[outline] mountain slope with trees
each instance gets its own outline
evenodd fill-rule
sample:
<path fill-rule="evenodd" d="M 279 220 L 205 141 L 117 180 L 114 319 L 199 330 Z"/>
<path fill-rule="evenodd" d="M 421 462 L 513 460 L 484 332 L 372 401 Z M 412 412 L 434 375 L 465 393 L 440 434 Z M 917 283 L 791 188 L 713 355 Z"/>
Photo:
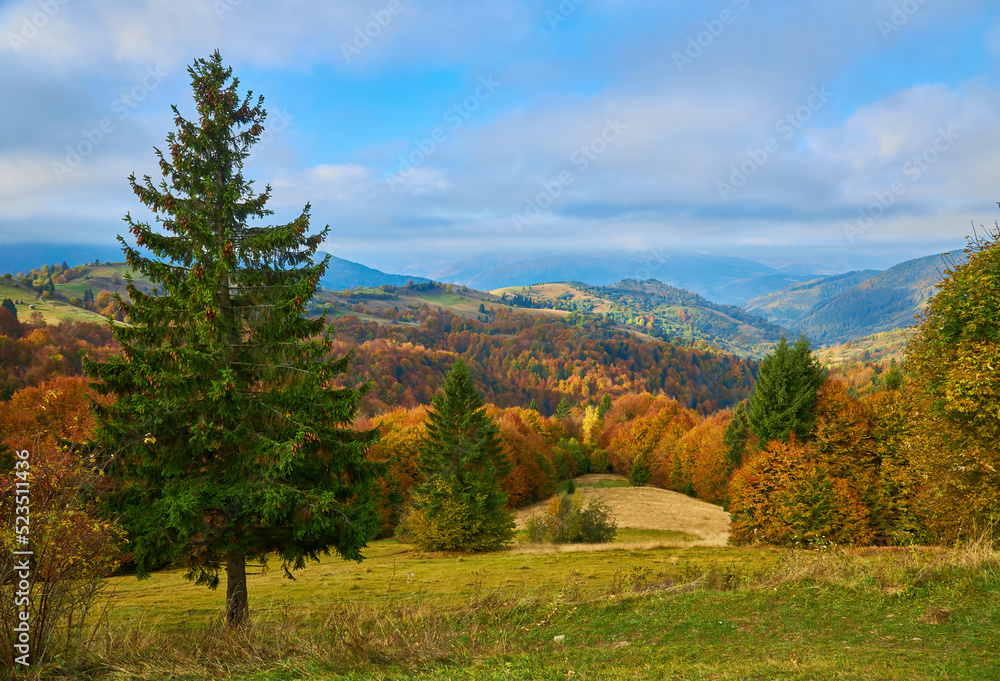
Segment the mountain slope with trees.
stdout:
<path fill-rule="evenodd" d="M 802 333 L 820 344 L 836 344 L 877 333 L 913 326 L 941 280 L 948 260 L 963 258 L 962 250 L 906 261 L 873 276 L 866 271 L 823 278 L 752 300 L 746 305 L 749 311 L 766 316 L 773 321 L 783 321 L 788 328 L 797 333 Z"/>
<path fill-rule="evenodd" d="M 503 293 L 505 300 L 519 307 L 550 308 L 588 314 L 598 314 L 627 328 L 651 337 L 687 345 L 704 344 L 741 356 L 761 357 L 781 336 L 785 330 L 737 306 L 716 304 L 697 294 L 653 280 L 640 281 L 626 279 L 608 286 L 593 286 L 572 282 L 500 289 L 493 293 Z"/>
<path fill-rule="evenodd" d="M 691 348 L 654 340 L 646 341 L 620 330 L 601 318 L 559 318 L 533 315 L 500 307 L 491 311 L 487 322 L 424 306 L 405 310 L 406 323 L 391 323 L 386 319 L 361 319 L 356 313 L 331 320 L 331 332 L 337 340 L 334 349 L 339 353 L 353 350 L 356 359 L 347 370 L 348 385 L 370 379 L 372 388 L 363 401 L 363 410 L 370 414 L 398 407 L 412 407 L 430 404 L 434 391 L 458 356 L 465 359 L 486 401 L 502 407 L 528 406 L 533 400 L 543 414 L 554 414 L 563 398 L 572 406 L 596 400 L 608 393 L 614 396 L 643 391 L 672 397 L 703 415 L 745 398 L 753 384 L 757 362 L 707 348 Z M 394 318 L 404 315 L 390 308 L 382 314 Z"/>

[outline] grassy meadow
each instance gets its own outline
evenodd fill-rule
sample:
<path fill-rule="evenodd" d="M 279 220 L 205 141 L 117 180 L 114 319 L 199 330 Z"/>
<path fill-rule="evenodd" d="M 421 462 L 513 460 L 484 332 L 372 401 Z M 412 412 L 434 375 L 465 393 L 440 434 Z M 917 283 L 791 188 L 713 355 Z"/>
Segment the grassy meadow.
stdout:
<path fill-rule="evenodd" d="M 249 577 L 254 624 L 249 630 L 232 632 L 221 625 L 223 589 L 212 591 L 186 581 L 181 570 L 164 570 L 141 582 L 126 576 L 106 580 L 110 602 L 102 621 L 75 654 L 48 661 L 41 678 L 190 679 L 654 679 L 977 679 L 1000 678 L 1000 562 L 986 545 L 955 548 L 789 550 L 692 546 L 688 535 L 624 529 L 615 544 L 600 547 L 543 548 L 517 543 L 506 551 L 483 554 L 424 554 L 394 540 L 374 541 L 361 564 L 328 557 L 287 579 L 277 565 Z"/>

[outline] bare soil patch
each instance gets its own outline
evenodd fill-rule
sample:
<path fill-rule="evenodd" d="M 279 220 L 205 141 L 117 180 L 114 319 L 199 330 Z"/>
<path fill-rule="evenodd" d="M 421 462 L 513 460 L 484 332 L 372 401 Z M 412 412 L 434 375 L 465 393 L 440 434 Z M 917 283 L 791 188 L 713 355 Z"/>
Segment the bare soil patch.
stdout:
<path fill-rule="evenodd" d="M 624 476 L 592 474 L 576 478 L 575 483 L 586 504 L 593 498 L 601 498 L 614 515 L 619 528 L 657 530 L 686 532 L 702 538 L 696 545 L 711 546 L 726 546 L 729 537 L 730 515 L 720 507 L 676 492 L 650 487 L 630 487 L 596 488 L 579 485 L 606 479 L 625 480 Z M 545 514 L 548 504 L 548 499 L 514 512 L 518 530 L 524 529 L 528 517 Z"/>

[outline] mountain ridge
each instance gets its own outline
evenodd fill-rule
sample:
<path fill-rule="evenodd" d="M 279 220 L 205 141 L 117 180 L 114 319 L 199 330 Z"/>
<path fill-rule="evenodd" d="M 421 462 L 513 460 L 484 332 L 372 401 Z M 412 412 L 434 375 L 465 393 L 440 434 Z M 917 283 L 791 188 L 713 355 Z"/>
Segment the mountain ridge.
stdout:
<path fill-rule="evenodd" d="M 816 279 L 798 286 L 791 286 L 749 301 L 746 308 L 749 312 L 760 314 L 822 344 L 835 344 L 894 329 L 913 327 L 943 276 L 947 258 L 959 263 L 964 256 L 964 251 L 956 250 L 905 261 L 875 274 L 868 270 Z"/>

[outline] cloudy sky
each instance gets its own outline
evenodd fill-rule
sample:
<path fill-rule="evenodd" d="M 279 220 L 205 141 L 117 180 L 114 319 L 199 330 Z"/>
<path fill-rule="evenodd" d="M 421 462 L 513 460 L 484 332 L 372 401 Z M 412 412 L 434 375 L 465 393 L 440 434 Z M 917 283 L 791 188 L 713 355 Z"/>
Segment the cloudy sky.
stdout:
<path fill-rule="evenodd" d="M 649 0 L 356 0 L 264 2 L 260 0 L 34 0 L 0 2 L 0 246 L 21 241 L 113 244 L 126 212 L 142 215 L 126 177 L 156 172 L 153 150 L 173 127 L 170 105 L 192 112 L 188 65 L 218 48 L 245 88 L 264 95 L 269 127 L 245 174 L 274 188 L 275 221 L 286 221 L 311 201 L 315 226 L 331 225 L 329 252 L 379 268 L 410 271 L 482 252 L 582 252 L 683 250 L 754 257 L 777 265 L 794 259 L 827 271 L 892 263 L 961 246 L 974 224 L 994 224 L 1000 192 L 1000 10 L 986 0 L 727 0 L 664 2 Z"/>

